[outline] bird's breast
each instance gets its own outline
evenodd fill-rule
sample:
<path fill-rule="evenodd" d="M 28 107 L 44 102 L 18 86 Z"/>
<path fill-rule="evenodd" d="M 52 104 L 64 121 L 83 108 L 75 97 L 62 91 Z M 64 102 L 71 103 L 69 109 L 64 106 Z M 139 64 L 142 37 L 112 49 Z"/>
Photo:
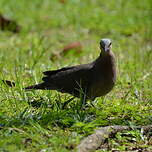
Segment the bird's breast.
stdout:
<path fill-rule="evenodd" d="M 110 79 L 102 77 L 99 79 L 99 78 L 95 80 L 91 87 L 90 86 L 91 90 L 91 97 L 98 97 L 106 95 L 107 93 L 111 91 L 114 86 L 115 82 L 115 80 L 114 79 Z"/>
<path fill-rule="evenodd" d="M 109 63 L 105 63 L 100 66 L 97 67 L 93 73 L 93 78 L 92 76 L 93 80 L 90 88 L 90 93 L 92 98 L 103 96 L 107 94 L 107 93 L 111 91 L 114 86 L 116 79 L 116 68 L 114 63 L 113 63 L 107 62 Z"/>

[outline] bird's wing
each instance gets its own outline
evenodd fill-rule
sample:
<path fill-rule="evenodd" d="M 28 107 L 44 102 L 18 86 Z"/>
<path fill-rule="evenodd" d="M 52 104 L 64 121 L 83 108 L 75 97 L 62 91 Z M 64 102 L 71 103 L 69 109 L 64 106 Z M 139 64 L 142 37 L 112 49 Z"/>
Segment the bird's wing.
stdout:
<path fill-rule="evenodd" d="M 92 64 L 83 64 L 85 65 L 81 65 L 70 67 L 66 67 L 58 70 L 52 71 L 48 71 L 43 73 L 47 76 L 42 78 L 42 79 L 47 86 L 48 89 L 54 89 L 62 92 L 66 92 L 72 94 L 76 95 L 74 96 L 79 96 L 78 88 L 79 89 L 83 89 L 89 85 L 92 76 L 91 74 Z"/>
<path fill-rule="evenodd" d="M 72 68 L 74 68 L 74 66 L 70 66 L 72 67 L 66 67 L 56 70 L 47 71 L 43 72 L 44 75 L 49 76 L 56 74 L 59 72 L 65 71 L 68 70 Z"/>

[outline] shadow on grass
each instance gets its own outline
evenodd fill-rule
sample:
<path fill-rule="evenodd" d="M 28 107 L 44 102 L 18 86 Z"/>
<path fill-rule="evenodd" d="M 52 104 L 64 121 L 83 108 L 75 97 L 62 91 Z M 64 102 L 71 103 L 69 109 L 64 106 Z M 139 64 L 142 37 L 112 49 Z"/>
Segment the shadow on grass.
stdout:
<path fill-rule="evenodd" d="M 28 106 L 21 112 L 11 117 L 3 115 L 0 115 L 1 122 L 0 125 L 1 129 L 5 127 L 16 127 L 31 126 L 31 124 L 35 124 L 37 123 L 42 127 L 47 128 L 48 126 L 57 127 L 64 129 L 68 128 L 75 131 L 79 133 L 82 133 L 87 135 L 91 133 L 95 128 L 99 126 L 120 125 L 133 125 L 148 124 L 150 123 L 150 119 L 148 116 L 137 113 L 139 109 L 134 109 L 128 108 L 122 109 L 118 106 L 114 108 L 113 109 L 114 104 L 108 105 L 108 103 L 99 103 L 101 104 L 95 103 L 99 105 L 92 106 L 92 103 L 88 102 L 87 103 L 86 107 L 82 108 L 80 106 L 81 104 L 79 99 L 75 99 L 70 102 L 66 107 L 67 108 L 62 108 L 65 103 L 60 100 L 62 98 L 60 98 L 53 100 L 53 103 L 47 102 L 42 99 L 44 98 L 41 98 L 37 100 L 32 101 L 36 103 L 29 103 L 29 106 Z"/>

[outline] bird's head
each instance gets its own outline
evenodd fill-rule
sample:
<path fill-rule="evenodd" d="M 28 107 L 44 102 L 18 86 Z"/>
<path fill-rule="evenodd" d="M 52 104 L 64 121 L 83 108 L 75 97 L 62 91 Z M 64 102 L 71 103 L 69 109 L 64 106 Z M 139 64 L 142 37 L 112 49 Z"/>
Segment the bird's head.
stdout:
<path fill-rule="evenodd" d="M 105 39 L 101 39 L 100 43 L 100 47 L 101 51 L 106 53 L 110 51 L 112 47 L 112 43 L 110 39 L 106 38 Z"/>

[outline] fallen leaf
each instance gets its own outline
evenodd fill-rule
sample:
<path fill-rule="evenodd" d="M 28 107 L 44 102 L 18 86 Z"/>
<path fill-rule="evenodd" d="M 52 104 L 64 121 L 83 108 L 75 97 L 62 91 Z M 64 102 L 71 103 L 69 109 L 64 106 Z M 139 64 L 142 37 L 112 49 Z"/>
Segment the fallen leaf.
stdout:
<path fill-rule="evenodd" d="M 3 31 L 10 31 L 16 33 L 18 33 L 19 32 L 21 28 L 16 22 L 5 17 L 1 14 L 0 15 L 0 29 Z"/>
<path fill-rule="evenodd" d="M 82 51 L 82 46 L 80 42 L 73 42 L 69 44 L 64 47 L 61 53 L 64 55 L 68 54 L 69 52 L 73 52 L 75 54 L 80 54 Z"/>
<path fill-rule="evenodd" d="M 59 2 L 64 4 L 66 1 L 67 0 L 59 0 Z"/>
<path fill-rule="evenodd" d="M 8 80 L 2 80 L 3 83 L 10 87 L 15 87 L 15 82 L 12 82 Z"/>
<path fill-rule="evenodd" d="M 64 46 L 64 48 L 60 51 L 52 52 L 51 57 L 50 55 L 50 60 L 53 61 L 57 60 L 65 56 L 70 54 L 74 54 L 76 56 L 80 55 L 82 51 L 82 44 L 79 42 L 74 42 L 70 43 L 68 45 Z"/>

